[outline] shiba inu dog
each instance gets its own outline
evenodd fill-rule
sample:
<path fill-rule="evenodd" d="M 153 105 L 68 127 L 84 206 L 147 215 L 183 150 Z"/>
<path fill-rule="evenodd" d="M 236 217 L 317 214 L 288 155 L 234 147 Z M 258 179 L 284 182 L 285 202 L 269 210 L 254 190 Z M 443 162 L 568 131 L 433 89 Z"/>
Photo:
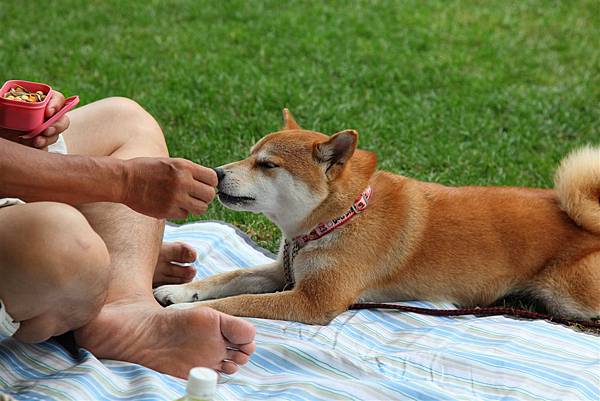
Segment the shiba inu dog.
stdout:
<path fill-rule="evenodd" d="M 425 182 L 376 170 L 376 157 L 373 153 L 356 149 L 358 134 L 350 129 L 330 136 L 302 129 L 285 109 L 283 130 L 268 135 L 254 145 L 248 158 L 219 168 L 218 197 L 227 208 L 264 214 L 282 230 L 283 238 L 278 259 L 268 265 L 221 274 L 199 281 L 181 285 L 167 285 L 155 289 L 155 297 L 163 304 L 197 302 L 232 315 L 325 324 L 356 302 L 382 302 L 412 300 L 449 301 L 462 306 L 485 306 L 509 294 L 520 293 L 535 297 L 554 315 L 587 319 L 600 315 L 600 147 L 588 147 L 574 152 L 563 161 L 556 174 L 554 189 L 534 189 L 518 187 L 451 187 Z"/>

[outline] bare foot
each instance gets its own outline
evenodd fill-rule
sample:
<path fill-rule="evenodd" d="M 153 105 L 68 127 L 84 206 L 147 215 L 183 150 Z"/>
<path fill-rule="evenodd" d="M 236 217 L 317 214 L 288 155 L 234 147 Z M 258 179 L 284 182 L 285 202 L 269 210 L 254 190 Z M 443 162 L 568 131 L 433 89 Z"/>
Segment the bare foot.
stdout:
<path fill-rule="evenodd" d="M 157 264 L 154 272 L 153 281 L 153 287 L 168 284 L 181 284 L 189 282 L 195 277 L 196 271 L 193 266 L 180 266 L 171 262 L 182 263 L 193 263 L 197 257 L 195 250 L 189 245 L 181 242 L 174 242 L 172 243 L 163 243 L 160 252 Z"/>
<path fill-rule="evenodd" d="M 138 299 L 120 300 L 106 305 L 94 320 L 82 328 L 75 331 L 75 337 L 77 344 L 91 351 L 96 357 L 137 363 L 155 370 L 182 378 L 186 378 L 190 369 L 196 366 L 208 367 L 227 374 L 235 373 L 241 365 L 245 364 L 255 349 L 254 337 L 255 329 L 252 324 L 239 318 L 227 315 L 206 307 L 196 307 L 184 310 L 166 309 L 160 307 L 153 299 L 139 298 Z"/>

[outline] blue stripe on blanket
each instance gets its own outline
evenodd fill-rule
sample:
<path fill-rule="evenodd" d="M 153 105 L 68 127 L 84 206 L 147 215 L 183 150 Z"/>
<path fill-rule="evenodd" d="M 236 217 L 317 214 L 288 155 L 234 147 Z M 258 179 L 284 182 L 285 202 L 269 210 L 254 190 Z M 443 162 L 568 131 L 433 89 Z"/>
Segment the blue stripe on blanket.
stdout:
<path fill-rule="evenodd" d="M 250 319 L 257 327 L 257 351 L 247 366 L 234 376 L 221 378 L 217 400 L 406 400 L 598 400 L 600 392 L 600 338 L 580 333 L 567 328 L 540 321 L 531 322 L 499 317 L 477 318 L 471 317 L 441 318 L 393 311 L 364 310 L 345 312 L 327 326 L 310 326 L 294 322 Z M 0 343 L 0 390 L 20 400 L 174 400 L 183 394 L 186 382 L 133 364 L 98 359 L 83 349 L 76 360 L 54 341 L 33 345 L 21 344 L 11 339 L 3 339 Z M 248 267 L 271 261 L 268 254 L 256 249 L 231 226 L 212 222 L 167 227 L 164 238 L 168 241 L 182 241 L 192 244 L 200 255 L 195 265 L 200 278 L 239 267 Z M 449 305 L 412 301 L 411 305 L 426 307 L 452 307 Z"/>

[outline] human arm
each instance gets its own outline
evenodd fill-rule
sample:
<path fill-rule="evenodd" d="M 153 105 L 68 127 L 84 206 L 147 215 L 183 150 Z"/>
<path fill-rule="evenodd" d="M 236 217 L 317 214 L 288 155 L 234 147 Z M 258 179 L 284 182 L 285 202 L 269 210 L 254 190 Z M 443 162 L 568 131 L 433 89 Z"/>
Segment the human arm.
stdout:
<path fill-rule="evenodd" d="M 111 202 L 122 203 L 139 212 L 157 218 L 185 218 L 189 213 L 200 214 L 204 213 L 215 194 L 214 187 L 217 183 L 216 175 L 212 170 L 183 159 L 157 158 L 140 158 L 125 160 L 109 157 L 92 157 L 49 153 L 17 144 L 0 138 L 0 197 L 16 197 L 29 202 L 38 201 L 55 201 L 74 205 L 95 202 Z"/>

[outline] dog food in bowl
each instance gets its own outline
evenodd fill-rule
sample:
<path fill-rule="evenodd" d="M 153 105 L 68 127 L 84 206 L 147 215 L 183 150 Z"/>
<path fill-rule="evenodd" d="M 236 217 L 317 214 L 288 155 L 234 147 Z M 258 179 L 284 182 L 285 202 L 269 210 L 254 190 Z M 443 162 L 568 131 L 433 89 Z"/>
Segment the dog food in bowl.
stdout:
<path fill-rule="evenodd" d="M 46 94 L 39 90 L 35 92 L 31 92 L 19 85 L 17 85 L 11 89 L 2 96 L 6 99 L 30 103 L 42 102 L 46 98 Z"/>

